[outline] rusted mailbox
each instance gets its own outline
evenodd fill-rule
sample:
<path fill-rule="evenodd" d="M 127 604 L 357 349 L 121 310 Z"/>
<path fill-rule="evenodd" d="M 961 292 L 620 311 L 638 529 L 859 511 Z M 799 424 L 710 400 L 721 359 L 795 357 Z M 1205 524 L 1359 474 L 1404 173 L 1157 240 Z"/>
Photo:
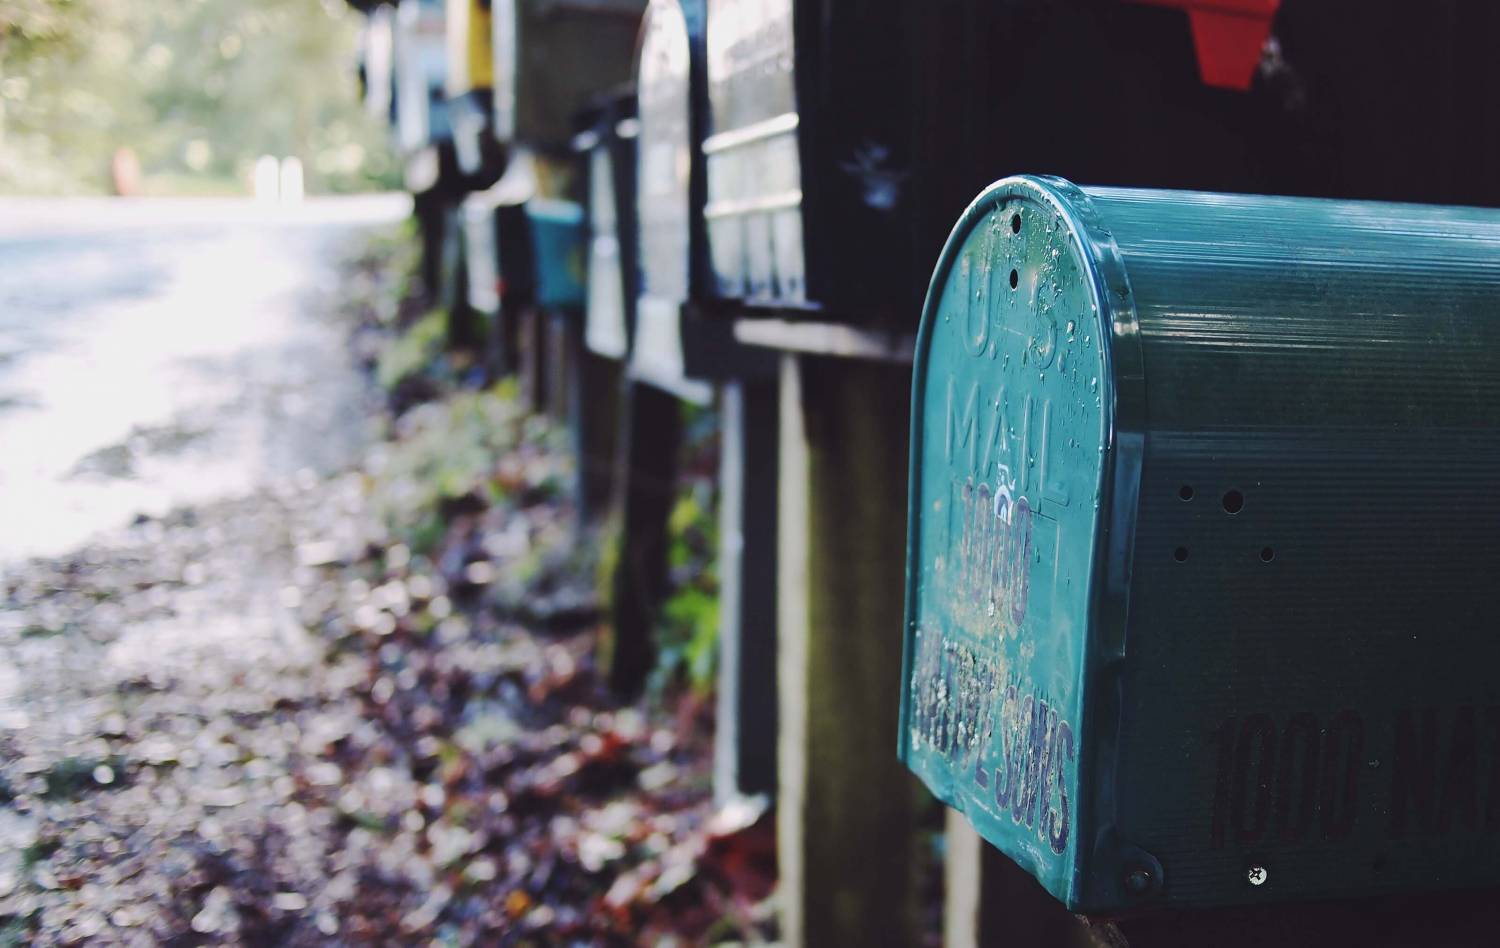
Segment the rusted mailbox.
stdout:
<path fill-rule="evenodd" d="M 1337 897 L 1500 884 L 1500 640 L 1489 627 L 1500 542 L 1500 211 L 1072 186 L 1059 178 L 1014 177 L 991 186 L 965 212 L 939 260 L 923 314 L 915 367 L 904 688 L 899 753 L 932 791 L 1072 909 L 1107 911 Z"/>

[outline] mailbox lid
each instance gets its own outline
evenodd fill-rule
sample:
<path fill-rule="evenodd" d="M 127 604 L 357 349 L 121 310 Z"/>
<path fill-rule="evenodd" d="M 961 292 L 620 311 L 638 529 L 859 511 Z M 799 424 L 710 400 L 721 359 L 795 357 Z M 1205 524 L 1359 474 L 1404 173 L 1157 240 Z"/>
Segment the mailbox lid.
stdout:
<path fill-rule="evenodd" d="M 1094 842 L 1090 807 L 1100 775 L 1093 772 L 1094 709 L 1086 699 L 1102 641 L 1101 626 L 1111 620 L 1108 570 L 1122 565 L 1112 554 L 1129 530 L 1111 531 L 1116 455 L 1113 424 L 1117 393 L 1110 289 L 1122 273 L 1107 241 L 1096 236 L 1087 199 L 1075 188 L 1055 179 L 1011 178 L 995 184 L 970 205 L 950 237 L 934 275 L 922 317 L 914 376 L 904 673 L 899 754 L 937 797 L 962 812 L 981 835 L 1030 872 L 1058 899 L 1076 907 Z"/>

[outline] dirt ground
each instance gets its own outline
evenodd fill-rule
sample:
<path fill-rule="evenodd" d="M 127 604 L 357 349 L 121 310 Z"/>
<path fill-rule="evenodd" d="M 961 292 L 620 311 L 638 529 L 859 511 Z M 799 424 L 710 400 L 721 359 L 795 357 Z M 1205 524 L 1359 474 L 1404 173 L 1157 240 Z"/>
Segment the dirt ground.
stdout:
<path fill-rule="evenodd" d="M 0 944 L 684 944 L 753 942 L 771 936 L 772 815 L 754 801 L 714 808 L 708 791 L 709 699 L 690 688 L 668 687 L 625 707 L 604 692 L 597 666 L 602 626 L 592 540 L 573 519 L 562 433 L 524 413 L 507 391 L 452 391 L 395 419 L 374 406 L 357 460 L 330 474 L 303 469 L 269 487 L 145 516 L 63 555 L 34 558 L 4 571 L 0 591 Z M 342 275 L 354 288 L 341 296 L 351 363 L 373 363 L 394 336 L 383 308 L 393 279 L 368 257 Z"/>

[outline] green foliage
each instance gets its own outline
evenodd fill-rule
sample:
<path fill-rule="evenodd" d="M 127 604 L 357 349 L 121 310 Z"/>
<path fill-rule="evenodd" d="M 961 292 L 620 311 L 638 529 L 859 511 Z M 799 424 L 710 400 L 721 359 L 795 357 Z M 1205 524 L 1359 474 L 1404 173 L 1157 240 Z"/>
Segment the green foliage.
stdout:
<path fill-rule="evenodd" d="M 395 170 L 380 123 L 365 116 L 357 96 L 353 54 L 359 19 L 341 0 L 156 0 L 3 0 L 0 4 L 0 192 L 93 193 L 107 190 L 110 157 L 119 148 L 130 148 L 142 163 L 148 191 L 243 193 L 255 158 L 263 153 L 301 157 L 310 191 L 352 190 L 391 181 Z"/>
<path fill-rule="evenodd" d="M 381 352 L 377 364 L 376 375 L 378 383 L 388 391 L 395 389 L 401 382 L 434 369 L 443 350 L 446 337 L 447 314 L 439 309 L 434 309 L 418 320 Z"/>
<path fill-rule="evenodd" d="M 443 401 L 424 404 L 412 409 L 398 421 L 396 438 L 373 473 L 373 497 L 377 509 L 394 534 L 416 553 L 427 554 L 435 548 L 447 526 L 445 504 L 468 496 L 491 506 L 518 498 L 537 499 L 557 494 L 569 473 L 563 466 L 565 433 L 525 413 L 514 383 L 508 380 L 485 392 L 460 392 Z"/>
<path fill-rule="evenodd" d="M 657 635 L 661 654 L 655 686 L 660 690 L 669 680 L 682 676 L 695 689 L 704 693 L 713 687 L 717 665 L 719 621 L 718 579 L 715 564 L 718 548 L 718 520 L 711 478 L 695 477 L 683 486 L 668 520 L 668 559 L 673 588 L 663 607 Z"/>

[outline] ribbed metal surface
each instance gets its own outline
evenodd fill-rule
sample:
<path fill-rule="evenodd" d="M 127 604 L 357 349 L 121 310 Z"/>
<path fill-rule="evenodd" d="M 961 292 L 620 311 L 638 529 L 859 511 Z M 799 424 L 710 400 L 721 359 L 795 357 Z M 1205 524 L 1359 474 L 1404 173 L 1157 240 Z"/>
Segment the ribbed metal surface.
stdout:
<path fill-rule="evenodd" d="M 1092 327 L 1110 345 L 1102 396 L 1113 409 L 1110 438 L 1100 454 L 1100 530 L 1088 630 L 1071 651 L 1048 639 L 1066 628 L 1022 629 L 1037 636 L 1037 652 L 1081 663 L 1082 686 L 1079 836 L 1092 842 L 1076 854 L 1077 891 L 1048 886 L 1073 905 L 1094 909 L 1246 903 L 1500 884 L 1500 638 L 1492 630 L 1493 579 L 1500 571 L 1500 212 L 1463 208 L 1073 187 L 1057 179 L 1019 179 L 997 183 L 978 204 L 1037 193 L 1055 202 L 1049 227 L 1068 232 L 1088 258 L 1104 321 Z M 932 393 L 973 366 L 937 359 L 933 336 L 950 256 L 976 216 L 972 208 L 945 251 L 924 318 L 915 411 L 933 414 Z M 1066 675 L 1034 664 L 1019 674 L 1042 684 Z M 1063 555 L 1039 545 L 1034 572 Z M 1043 380 L 1006 394 L 1011 400 L 1041 392 Z M 913 536 L 924 517 L 914 492 Z"/>
<path fill-rule="evenodd" d="M 1493 671 L 1500 652 L 1487 623 L 1490 578 L 1500 569 L 1500 438 L 1500 213 L 1479 209 L 1095 189 L 1089 196 L 1114 235 L 1130 279 L 1145 368 L 1148 425 L 1126 653 L 1120 763 L 1120 833 L 1168 863 L 1170 900 L 1185 903 L 1339 894 L 1496 881 L 1500 864 L 1488 841 L 1497 720 L 1484 718 L 1500 695 Z M 1435 735 L 1400 748 L 1399 724 L 1430 712 L 1438 721 Z M 1251 862 L 1268 872 L 1264 886 L 1246 884 Z M 1316 721 L 1316 761 L 1304 751 Z M 1272 765 L 1262 774 L 1259 756 L 1269 745 Z M 1230 749 L 1221 775 L 1218 741 Z"/>

